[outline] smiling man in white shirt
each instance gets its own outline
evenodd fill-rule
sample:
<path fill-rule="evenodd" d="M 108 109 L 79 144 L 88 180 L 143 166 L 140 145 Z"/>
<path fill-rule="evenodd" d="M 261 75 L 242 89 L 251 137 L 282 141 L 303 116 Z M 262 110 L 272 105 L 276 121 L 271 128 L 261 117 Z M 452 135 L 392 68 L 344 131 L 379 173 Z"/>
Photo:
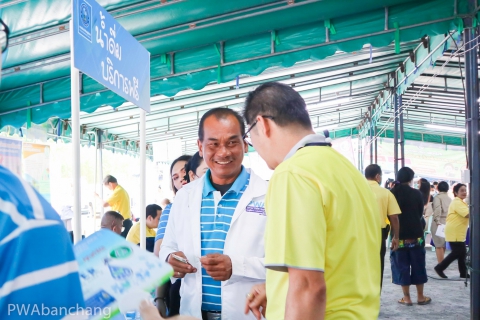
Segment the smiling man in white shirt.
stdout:
<path fill-rule="evenodd" d="M 264 201 L 268 183 L 241 165 L 248 147 L 244 141 L 245 126 L 240 115 L 231 109 L 217 108 L 206 113 L 200 121 L 198 145 L 200 154 L 209 168 L 204 176 L 185 186 L 177 193 L 159 255 L 160 259 L 167 260 L 174 268 L 176 278 L 184 278 L 181 289 L 181 300 L 180 313 L 206 319 L 254 319 L 254 315 L 244 315 L 243 310 L 243 302 L 252 285 L 264 282 L 265 278 L 264 257 L 264 232 L 266 220 Z M 175 260 L 173 254 L 187 259 L 189 264 Z"/>

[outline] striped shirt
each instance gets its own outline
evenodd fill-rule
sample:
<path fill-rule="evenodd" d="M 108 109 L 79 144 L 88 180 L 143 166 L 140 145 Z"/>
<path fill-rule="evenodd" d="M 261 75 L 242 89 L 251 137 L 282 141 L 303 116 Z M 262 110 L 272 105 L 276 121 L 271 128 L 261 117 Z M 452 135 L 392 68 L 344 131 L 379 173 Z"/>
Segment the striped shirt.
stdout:
<path fill-rule="evenodd" d="M 85 308 L 78 270 L 78 265 L 75 259 L 70 236 L 67 232 L 59 216 L 45 199 L 29 185 L 0 165 L 0 286 L 0 319 L 10 318 L 15 319 L 33 318 L 58 319 L 65 317 L 79 308 Z M 45 312 L 50 311 L 50 316 L 42 316 L 42 307 Z"/>
<path fill-rule="evenodd" d="M 163 240 L 165 233 L 168 221 L 171 208 L 172 204 L 168 204 L 164 209 L 162 212 L 159 223 L 155 238 L 155 242 L 158 240 Z"/>
<path fill-rule="evenodd" d="M 224 245 L 227 234 L 229 230 L 231 221 L 237 205 L 249 183 L 250 175 L 244 167 L 232 186 L 222 197 L 219 191 L 215 190 L 210 180 L 210 171 L 207 171 L 203 189 L 200 217 L 201 229 L 201 255 L 204 256 L 208 254 L 223 254 Z M 213 280 L 202 267 L 202 310 L 207 311 L 221 311 L 221 282 Z"/>

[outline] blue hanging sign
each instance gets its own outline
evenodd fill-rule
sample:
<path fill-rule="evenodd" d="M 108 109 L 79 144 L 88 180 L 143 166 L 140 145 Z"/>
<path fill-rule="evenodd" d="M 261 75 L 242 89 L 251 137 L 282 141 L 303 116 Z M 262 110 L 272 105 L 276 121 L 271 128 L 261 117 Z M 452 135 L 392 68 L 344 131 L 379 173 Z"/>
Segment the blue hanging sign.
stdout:
<path fill-rule="evenodd" d="M 74 66 L 106 87 L 146 111 L 150 113 L 150 53 L 103 8 L 95 0 L 73 0 L 73 26 Z"/>

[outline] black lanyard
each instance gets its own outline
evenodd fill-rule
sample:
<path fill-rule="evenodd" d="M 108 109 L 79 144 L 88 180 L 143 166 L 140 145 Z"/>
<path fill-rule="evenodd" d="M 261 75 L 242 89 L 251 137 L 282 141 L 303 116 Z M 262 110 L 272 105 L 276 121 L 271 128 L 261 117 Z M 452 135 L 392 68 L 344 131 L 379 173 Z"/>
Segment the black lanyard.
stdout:
<path fill-rule="evenodd" d="M 326 146 L 331 147 L 332 145 L 331 143 L 323 142 L 318 142 L 314 143 L 309 143 L 304 146 L 304 147 L 315 146 Z"/>
<path fill-rule="evenodd" d="M 302 147 L 298 149 L 297 150 L 297 151 L 305 147 L 316 146 L 325 146 L 330 147 L 332 146 L 331 143 L 323 142 L 318 142 L 314 143 L 308 143 L 306 144 Z"/>

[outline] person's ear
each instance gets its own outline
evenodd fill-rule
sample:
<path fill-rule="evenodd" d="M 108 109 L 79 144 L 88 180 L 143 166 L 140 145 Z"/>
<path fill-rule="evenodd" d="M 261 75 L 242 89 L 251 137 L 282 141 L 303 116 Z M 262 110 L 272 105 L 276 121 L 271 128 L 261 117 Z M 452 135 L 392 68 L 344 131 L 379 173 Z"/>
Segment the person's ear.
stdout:
<path fill-rule="evenodd" d="M 203 147 L 202 143 L 200 139 L 198 139 L 197 142 L 199 153 L 200 157 L 204 158 L 203 157 Z"/>
<path fill-rule="evenodd" d="M 271 123 L 273 123 L 268 119 L 261 116 L 258 116 L 257 119 L 257 128 L 252 129 L 255 130 L 259 130 L 259 132 L 267 137 L 270 137 L 271 135 L 272 127 Z"/>
<path fill-rule="evenodd" d="M 194 174 L 192 170 L 191 169 L 188 173 L 189 179 L 190 181 L 194 181 L 195 179 L 195 172 Z"/>

